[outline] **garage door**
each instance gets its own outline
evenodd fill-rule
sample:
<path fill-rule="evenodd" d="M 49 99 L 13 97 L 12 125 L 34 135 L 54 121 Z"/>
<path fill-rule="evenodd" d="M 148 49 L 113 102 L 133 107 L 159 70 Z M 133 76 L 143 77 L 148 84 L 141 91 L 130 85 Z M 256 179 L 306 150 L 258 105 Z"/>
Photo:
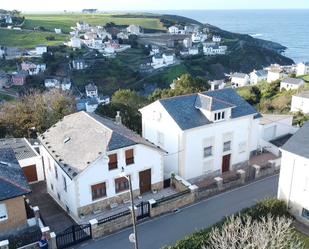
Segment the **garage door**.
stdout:
<path fill-rule="evenodd" d="M 31 166 L 24 167 L 22 168 L 26 177 L 29 183 L 30 182 L 34 182 L 38 180 L 37 176 L 36 165 L 29 165 Z"/>

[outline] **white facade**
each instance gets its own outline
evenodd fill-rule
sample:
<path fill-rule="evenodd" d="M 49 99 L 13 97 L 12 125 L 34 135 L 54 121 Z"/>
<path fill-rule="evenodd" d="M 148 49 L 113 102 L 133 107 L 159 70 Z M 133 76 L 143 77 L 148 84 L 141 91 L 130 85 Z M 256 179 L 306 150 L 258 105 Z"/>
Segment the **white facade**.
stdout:
<path fill-rule="evenodd" d="M 242 87 L 248 85 L 249 81 L 249 75 L 245 74 L 233 74 L 231 80 L 232 84 L 236 87 Z"/>
<path fill-rule="evenodd" d="M 175 54 L 165 54 L 165 52 L 162 56 L 164 60 L 164 62 L 166 65 L 170 65 L 174 63 L 175 63 Z"/>
<path fill-rule="evenodd" d="M 42 54 L 47 52 L 47 47 L 45 46 L 37 46 L 36 49 L 36 54 L 38 55 L 42 55 Z"/>
<path fill-rule="evenodd" d="M 212 39 L 213 43 L 214 42 L 220 43 L 221 41 L 221 37 L 219 36 L 213 36 Z"/>
<path fill-rule="evenodd" d="M 280 84 L 280 91 L 284 89 L 287 90 L 296 90 L 298 89 L 305 84 L 303 80 L 299 80 L 299 83 L 295 84 L 294 82 L 290 82 L 289 80 L 282 80 Z"/>
<path fill-rule="evenodd" d="M 72 37 L 70 40 L 70 42 L 68 42 L 68 46 L 73 47 L 71 48 L 76 48 L 80 49 L 81 47 L 81 39 L 77 37 Z"/>
<path fill-rule="evenodd" d="M 304 113 L 305 114 L 309 114 L 309 93 L 307 92 L 297 95 L 293 95 L 292 98 L 291 108 L 291 112 L 298 112 L 300 111 Z"/>
<path fill-rule="evenodd" d="M 172 26 L 168 28 L 169 33 L 172 34 L 179 34 L 179 28 L 175 26 Z"/>
<path fill-rule="evenodd" d="M 267 79 L 267 73 L 263 74 L 259 74 L 257 70 L 256 72 L 254 69 L 254 71 L 250 73 L 250 84 L 257 84 L 262 81 L 266 81 Z"/>
<path fill-rule="evenodd" d="M 212 46 L 204 45 L 203 47 L 203 51 L 204 55 L 209 56 L 219 55 L 223 55 L 225 54 L 227 50 L 227 46 L 215 46 L 217 45 Z"/>
<path fill-rule="evenodd" d="M 192 39 L 190 38 L 186 38 L 183 40 L 183 44 L 185 48 L 191 48 L 192 46 Z"/>
<path fill-rule="evenodd" d="M 164 149 L 169 153 L 164 157 L 165 178 L 169 178 L 172 171 L 185 179 L 191 179 L 211 174 L 220 174 L 222 170 L 223 156 L 230 155 L 230 166 L 232 168 L 248 160 L 251 152 L 257 149 L 258 143 L 258 136 L 257 132 L 259 120 L 254 119 L 252 115 L 234 119 L 230 119 L 230 109 L 225 109 L 225 118 L 210 124 L 186 130 L 182 130 L 159 101 L 157 101 L 139 110 L 142 114 L 142 125 L 143 137 Z M 211 147 L 211 155 L 205 157 L 205 148 Z M 224 144 L 229 143 L 229 148 L 224 151 Z M 214 113 L 209 114 L 213 117 Z"/>
<path fill-rule="evenodd" d="M 155 149 L 140 144 L 133 146 L 124 148 L 109 152 L 108 154 L 112 154 L 117 153 L 118 161 L 118 168 L 113 170 L 108 170 L 108 159 L 104 156 L 101 157 L 92 164 L 75 178 L 71 179 L 62 169 L 44 147 L 41 148 L 45 166 L 46 181 L 48 193 L 55 199 L 64 210 L 69 210 L 69 214 L 74 218 L 78 218 L 78 208 L 96 203 L 121 194 L 128 192 L 128 190 L 118 193 L 115 190 L 115 179 L 120 177 L 122 167 L 124 167 L 125 173 L 131 176 L 133 190 L 139 190 L 139 172 L 144 170 L 151 169 L 151 184 L 159 183 L 163 181 L 163 158 L 161 152 Z M 94 201 L 92 199 L 91 186 L 103 182 L 106 184 L 106 196 Z M 134 164 L 127 166 L 125 160 L 125 150 L 129 149 L 134 149 Z M 56 178 L 55 168 L 57 170 L 58 178 Z M 66 191 L 63 178 L 65 178 L 66 184 Z"/>
<path fill-rule="evenodd" d="M 303 63 L 298 63 L 296 69 L 296 76 L 300 76 L 309 74 L 309 63 L 305 63 L 301 62 Z"/>
<path fill-rule="evenodd" d="M 281 71 L 277 70 L 269 70 L 268 73 L 267 78 L 267 82 L 270 83 L 271 83 L 278 80 L 283 78 L 284 76 L 284 75 Z"/>
<path fill-rule="evenodd" d="M 191 37 L 193 43 L 198 43 L 203 42 L 207 40 L 207 34 L 204 34 L 199 32 L 197 33 L 193 33 Z"/>
<path fill-rule="evenodd" d="M 142 33 L 141 31 L 141 27 L 138 25 L 132 25 L 128 26 L 126 30 L 127 30 L 128 33 L 138 35 Z"/>

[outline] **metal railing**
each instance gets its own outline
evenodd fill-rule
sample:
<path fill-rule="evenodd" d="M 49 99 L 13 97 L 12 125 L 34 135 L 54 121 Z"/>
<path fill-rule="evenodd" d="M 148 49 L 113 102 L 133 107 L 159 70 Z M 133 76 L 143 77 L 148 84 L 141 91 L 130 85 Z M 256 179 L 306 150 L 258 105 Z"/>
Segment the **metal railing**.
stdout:
<path fill-rule="evenodd" d="M 131 214 L 131 211 L 130 210 L 126 210 L 126 211 L 121 212 L 111 216 L 98 220 L 98 225 L 100 225 L 108 222 L 119 218 Z"/>
<path fill-rule="evenodd" d="M 156 200 L 156 204 L 155 202 L 152 207 L 155 207 L 162 203 L 172 200 L 187 194 L 191 192 L 190 189 L 187 189 L 183 191 L 169 196 L 160 198 L 161 199 Z"/>

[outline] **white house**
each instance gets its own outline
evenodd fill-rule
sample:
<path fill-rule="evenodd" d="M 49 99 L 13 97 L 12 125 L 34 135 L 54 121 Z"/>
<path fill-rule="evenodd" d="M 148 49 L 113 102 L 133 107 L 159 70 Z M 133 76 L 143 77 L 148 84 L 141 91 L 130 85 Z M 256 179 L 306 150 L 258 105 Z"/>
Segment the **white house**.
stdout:
<path fill-rule="evenodd" d="M 262 81 L 266 81 L 267 79 L 267 71 L 265 70 L 253 70 L 250 74 L 250 84 L 256 84 Z"/>
<path fill-rule="evenodd" d="M 151 48 L 150 55 L 155 55 L 160 53 L 160 50 L 158 46 L 154 45 L 152 45 Z"/>
<path fill-rule="evenodd" d="M 221 37 L 219 36 L 213 36 L 212 39 L 213 42 L 220 43 L 221 41 Z"/>
<path fill-rule="evenodd" d="M 211 86 L 211 90 L 215 90 L 222 89 L 224 88 L 226 84 L 224 80 L 214 80 L 209 82 Z"/>
<path fill-rule="evenodd" d="M 300 76 L 309 74 L 309 62 L 304 63 L 302 62 L 300 63 L 298 63 L 296 69 L 296 76 Z"/>
<path fill-rule="evenodd" d="M 179 34 L 179 28 L 176 26 L 172 26 L 168 28 L 169 33 L 172 34 Z"/>
<path fill-rule="evenodd" d="M 81 39 L 77 37 L 74 37 L 70 38 L 70 40 L 67 44 L 69 47 L 76 48 L 80 49 L 82 44 Z"/>
<path fill-rule="evenodd" d="M 270 66 L 272 67 L 268 68 L 267 81 L 269 83 L 276 81 L 283 78 L 285 74 L 284 73 L 280 66 Z"/>
<path fill-rule="evenodd" d="M 61 34 L 62 32 L 62 30 L 58 28 L 56 28 L 54 29 L 56 34 Z"/>
<path fill-rule="evenodd" d="M 30 75 L 36 75 L 40 73 L 45 71 L 46 69 L 46 64 L 37 64 L 30 62 L 25 61 L 21 63 L 21 67 L 22 71 L 28 71 L 26 72 Z"/>
<path fill-rule="evenodd" d="M 168 65 L 174 64 L 175 62 L 175 54 L 173 53 L 164 53 L 162 56 L 165 64 Z"/>
<path fill-rule="evenodd" d="M 48 78 L 44 80 L 44 84 L 46 88 L 60 88 L 60 80 L 56 78 Z"/>
<path fill-rule="evenodd" d="M 97 99 L 98 95 L 98 90 L 96 85 L 91 83 L 85 86 L 85 88 L 86 96 L 89 97 L 96 97 Z"/>
<path fill-rule="evenodd" d="M 36 47 L 36 54 L 38 55 L 42 55 L 42 54 L 47 52 L 47 46 L 43 45 L 40 45 Z"/>
<path fill-rule="evenodd" d="M 68 78 L 64 78 L 61 83 L 61 88 L 63 91 L 67 91 L 70 90 L 72 84 L 70 79 Z"/>
<path fill-rule="evenodd" d="M 117 37 L 118 39 L 127 40 L 129 39 L 129 33 L 127 32 L 121 32 L 117 34 Z"/>
<path fill-rule="evenodd" d="M 300 111 L 304 113 L 305 114 L 309 114 L 309 91 L 306 91 L 292 96 L 291 108 L 291 112 L 298 112 Z"/>
<path fill-rule="evenodd" d="M 23 138 L 7 138 L 5 139 L 0 139 L 0 149 L 5 148 L 3 149 L 9 148 L 13 149 L 16 157 L 25 175 L 25 176 L 29 183 L 33 183 L 35 182 L 42 181 L 45 179 L 44 175 L 44 171 L 41 157 L 28 141 L 27 139 Z"/>
<path fill-rule="evenodd" d="M 164 158 L 165 178 L 169 178 L 172 171 L 185 179 L 191 179 L 207 175 L 217 175 L 228 171 L 237 167 L 248 160 L 251 152 L 256 150 L 258 146 L 258 129 L 260 114 L 231 88 L 225 88 L 225 89 L 164 99 L 159 100 L 141 109 L 142 119 L 142 129 L 143 137 L 167 151 L 168 153 Z"/>
<path fill-rule="evenodd" d="M 207 40 L 207 34 L 204 34 L 200 32 L 196 32 L 198 33 L 194 33 L 191 35 L 191 39 L 193 43 L 198 43 L 203 42 Z"/>
<path fill-rule="evenodd" d="M 248 85 L 249 81 L 249 76 L 248 74 L 240 73 L 235 73 L 231 75 L 231 82 L 234 87 L 242 87 Z"/>
<path fill-rule="evenodd" d="M 192 39 L 190 38 L 185 38 L 183 41 L 183 45 L 185 48 L 189 48 L 192 47 Z"/>
<path fill-rule="evenodd" d="M 303 79 L 291 78 L 285 78 L 287 79 L 283 79 L 280 84 L 280 91 L 284 89 L 287 90 L 296 90 L 298 89 L 305 84 L 304 80 Z"/>
<path fill-rule="evenodd" d="M 87 218 L 87 215 L 96 214 L 103 212 L 129 200 L 129 185 L 127 179 L 121 176 L 122 172 L 131 176 L 134 197 L 138 196 L 153 190 L 159 190 L 163 188 L 163 151 L 122 125 L 120 115 L 116 117 L 116 122 L 110 119 L 104 118 L 94 114 L 90 114 L 82 111 L 66 116 L 60 121 L 38 137 L 42 143 L 41 152 L 45 167 L 47 191 L 67 213 L 77 221 L 81 218 Z"/>
<path fill-rule="evenodd" d="M 309 139 L 309 121 L 306 124 L 295 133 L 293 137 L 289 139 L 287 143 L 281 148 L 282 155 L 278 191 L 278 199 L 285 201 L 288 207 L 289 212 L 294 216 L 300 221 L 309 226 L 309 201 L 308 197 L 309 187 Z"/>
<path fill-rule="evenodd" d="M 227 46 L 210 45 L 204 45 L 203 47 L 203 51 L 204 55 L 209 56 L 219 55 L 223 55 L 225 54 L 227 50 Z"/>
<path fill-rule="evenodd" d="M 129 25 L 126 29 L 128 33 L 136 35 L 138 35 L 142 33 L 142 30 L 140 26 L 138 25 Z"/>
<path fill-rule="evenodd" d="M 82 70 L 88 67 L 87 66 L 87 65 L 84 59 L 77 59 L 72 61 L 72 65 L 73 69 L 78 70 Z"/>
<path fill-rule="evenodd" d="M 90 25 L 87 23 L 83 21 L 82 22 L 78 22 L 76 23 L 76 27 L 78 31 L 82 31 L 84 32 L 90 29 Z"/>

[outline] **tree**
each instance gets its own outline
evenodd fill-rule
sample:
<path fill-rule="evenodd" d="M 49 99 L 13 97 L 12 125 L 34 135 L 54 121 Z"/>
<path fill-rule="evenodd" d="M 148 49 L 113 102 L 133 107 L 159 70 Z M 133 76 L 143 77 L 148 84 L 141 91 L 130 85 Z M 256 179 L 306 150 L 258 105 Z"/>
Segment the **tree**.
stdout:
<path fill-rule="evenodd" d="M 27 94 L 20 99 L 13 101 L 7 102 L 0 107 L 0 137 L 29 137 L 29 131 L 35 128 L 36 132 L 42 133 L 65 116 L 75 111 L 76 106 L 74 97 L 69 93 L 64 92 L 57 90 L 52 90 L 52 91 L 41 93 L 37 91 L 33 91 Z"/>
<path fill-rule="evenodd" d="M 263 217 L 259 220 L 254 220 L 249 216 L 242 217 L 240 216 L 233 216 L 227 220 L 227 222 L 221 227 L 214 228 L 210 234 L 208 245 L 203 248 L 205 249 L 253 249 L 257 248 L 262 249 L 299 249 L 304 248 L 303 243 L 299 240 L 292 227 L 292 219 L 285 217 L 280 217 L 274 218 L 269 215 L 267 217 Z"/>
<path fill-rule="evenodd" d="M 136 110 L 140 108 L 145 105 L 146 101 L 146 99 L 141 96 L 136 92 L 132 90 L 126 89 L 122 89 L 115 92 L 112 97 L 112 103 L 115 104 L 122 104 Z"/>

